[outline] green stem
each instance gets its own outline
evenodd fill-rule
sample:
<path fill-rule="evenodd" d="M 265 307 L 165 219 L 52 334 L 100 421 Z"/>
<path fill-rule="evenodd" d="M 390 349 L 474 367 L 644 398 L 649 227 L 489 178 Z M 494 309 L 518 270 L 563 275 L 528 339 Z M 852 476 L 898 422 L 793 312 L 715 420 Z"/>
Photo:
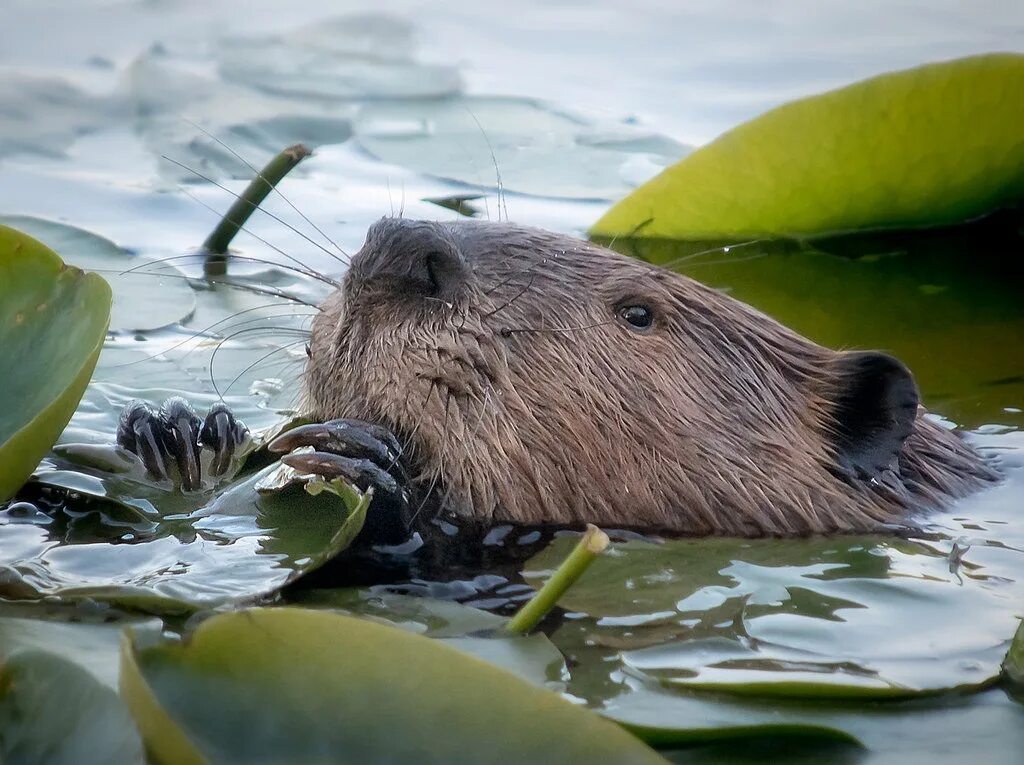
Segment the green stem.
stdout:
<path fill-rule="evenodd" d="M 208 255 L 210 261 L 224 263 L 228 248 L 234 237 L 274 187 L 303 159 L 311 154 L 310 150 L 300 143 L 285 149 L 272 159 L 256 176 L 242 194 L 238 197 L 218 224 L 205 240 L 201 250 Z"/>
<path fill-rule="evenodd" d="M 583 574 L 598 554 L 604 551 L 610 542 L 608 536 L 594 525 L 588 523 L 586 531 L 575 548 L 541 588 L 509 621 L 504 628 L 507 633 L 523 635 L 530 633 L 564 594 Z"/>

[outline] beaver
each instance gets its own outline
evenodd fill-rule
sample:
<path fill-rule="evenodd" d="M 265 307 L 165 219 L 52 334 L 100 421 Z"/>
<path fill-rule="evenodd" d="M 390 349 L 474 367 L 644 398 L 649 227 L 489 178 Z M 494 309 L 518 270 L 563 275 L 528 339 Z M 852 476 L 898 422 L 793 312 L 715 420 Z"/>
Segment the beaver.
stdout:
<path fill-rule="evenodd" d="M 514 224 L 472 221 L 435 222 L 386 217 L 373 225 L 338 289 L 328 297 L 313 320 L 301 396 L 301 411 L 315 422 L 283 434 L 269 446 L 294 468 L 375 487 L 375 532 L 391 539 L 429 522 L 577 526 L 585 523 L 679 534 L 756 536 L 878 531 L 900 525 L 923 509 L 941 507 L 998 479 L 998 472 L 957 434 L 925 415 L 912 374 L 899 360 L 879 351 L 835 351 L 818 345 L 755 309 L 686 277 L 577 238 Z M 159 413 L 138 404 L 126 408 L 117 440 L 143 456 L 155 474 L 175 460 L 194 476 L 199 448 L 212 447 L 219 456 L 240 439 L 239 426 L 221 406 L 202 423 L 181 401 Z"/>

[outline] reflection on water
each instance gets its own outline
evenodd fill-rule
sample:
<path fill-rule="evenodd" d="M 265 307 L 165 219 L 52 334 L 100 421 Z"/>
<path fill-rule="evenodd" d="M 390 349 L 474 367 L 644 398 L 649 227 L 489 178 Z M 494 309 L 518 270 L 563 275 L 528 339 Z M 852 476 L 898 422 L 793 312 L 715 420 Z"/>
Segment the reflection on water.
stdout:
<path fill-rule="evenodd" d="M 271 0 L 46 3 L 10 0 L 0 34 L 0 213 L 48 220 L 19 220 L 73 261 L 113 275 L 136 266 L 151 276 L 117 276 L 116 317 L 95 380 L 32 497 L 45 513 L 21 504 L 0 512 L 1 595 L 8 598 L 64 593 L 182 611 L 269 591 L 318 563 L 332 547 L 331 512 L 258 507 L 245 486 L 210 508 L 79 465 L 99 452 L 67 444 L 103 444 L 126 400 L 183 394 L 202 409 L 223 393 L 251 427 L 270 425 L 291 407 L 309 309 L 202 279 L 192 252 L 232 197 L 202 175 L 237 191 L 257 165 L 285 145 L 301 140 L 319 148 L 282 186 L 289 199 L 349 253 L 380 214 L 449 219 L 468 212 L 579 233 L 616 197 L 727 127 L 787 99 L 895 68 L 976 52 L 1024 48 L 1024 7 L 1003 2 L 725 3 L 538 3 L 451 2 L 426 9 L 415 0 L 375 4 L 312 0 L 282 13 Z M 711 244 L 614 243 L 621 249 L 722 288 L 827 346 L 886 348 L 909 363 L 933 412 L 969 428 L 980 447 L 1001 455 L 1007 481 L 927 520 L 914 538 L 629 541 L 616 546 L 565 599 L 566 611 L 547 622 L 552 639 L 568 659 L 567 692 L 621 720 L 648 726 L 736 727 L 777 721 L 849 732 L 870 748 L 861 760 L 1016 762 L 1024 748 L 1024 713 L 1002 690 L 870 705 L 836 702 L 838 696 L 881 698 L 990 683 L 1024 601 L 1024 448 L 1019 431 L 1024 403 L 1024 312 L 1019 222 L 1000 218 L 981 225 L 911 237 L 861 237 L 809 244 L 756 243 L 723 250 Z M 273 195 L 267 208 L 289 224 L 257 215 L 248 228 L 287 255 L 254 238 L 239 237 L 239 252 L 260 262 L 237 263 L 232 279 L 268 285 L 315 304 L 326 286 L 294 273 L 289 255 L 327 274 L 344 269 L 344 255 Z M 413 602 L 379 586 L 371 596 L 315 588 L 292 594 L 296 600 L 424 626 L 422 631 L 449 639 L 493 622 L 493 616 Z M 398 583 L 392 590 L 501 610 L 527 596 L 516 571 L 459 569 Z M 562 538 L 527 564 L 523 580 L 535 585 L 572 542 Z M 678 756 L 713 762 L 757 755 L 711 749 Z M 808 761 L 847 761 L 851 749 L 815 750 Z M 163 153 L 196 171 L 160 159 Z"/>

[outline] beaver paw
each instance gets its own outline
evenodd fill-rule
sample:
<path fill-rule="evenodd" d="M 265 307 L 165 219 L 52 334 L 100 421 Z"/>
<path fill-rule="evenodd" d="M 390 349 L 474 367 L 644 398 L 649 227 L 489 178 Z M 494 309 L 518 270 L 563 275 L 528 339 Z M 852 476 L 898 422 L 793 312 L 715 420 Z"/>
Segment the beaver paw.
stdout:
<path fill-rule="evenodd" d="M 339 478 L 354 484 L 364 491 L 372 486 L 379 493 L 393 494 L 399 492 L 407 479 L 399 460 L 402 450 L 394 435 L 384 427 L 358 420 L 338 419 L 322 423 L 303 425 L 283 433 L 268 444 L 269 451 L 283 454 L 281 461 L 301 472 L 318 475 L 328 480 Z M 290 453 L 303 448 L 313 450 Z"/>
<path fill-rule="evenodd" d="M 220 479 L 228 473 L 236 454 L 249 437 L 249 432 L 245 425 L 236 419 L 230 409 L 222 403 L 213 405 L 203 421 L 185 400 L 172 396 L 158 409 L 143 401 L 135 400 L 126 405 L 120 417 L 116 438 L 118 445 L 138 456 L 150 477 L 158 481 L 168 481 L 188 492 L 202 489 L 204 484 L 204 466 L 207 478 Z M 200 456 L 205 448 L 213 454 L 207 466 Z"/>
<path fill-rule="evenodd" d="M 402 448 L 394 435 L 386 427 L 352 419 L 338 419 L 326 422 L 300 426 L 283 433 L 268 444 L 269 451 L 283 454 L 280 461 L 302 473 L 317 475 L 327 480 L 342 479 L 355 485 L 364 491 L 372 487 L 374 491 L 374 523 L 387 528 L 389 537 L 400 538 L 408 531 L 410 502 L 407 490 L 408 478 L 400 461 Z"/>

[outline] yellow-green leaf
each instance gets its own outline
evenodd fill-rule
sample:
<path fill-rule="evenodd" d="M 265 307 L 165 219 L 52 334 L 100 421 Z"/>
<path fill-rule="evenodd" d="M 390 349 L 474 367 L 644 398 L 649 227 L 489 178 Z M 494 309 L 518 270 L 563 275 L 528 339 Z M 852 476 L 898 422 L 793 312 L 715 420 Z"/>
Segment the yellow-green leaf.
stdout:
<path fill-rule="evenodd" d="M 201 624 L 187 641 L 140 648 L 126 641 L 122 655 L 121 689 L 154 762 L 163 763 L 356 763 L 417 763 L 665 763 L 660 756 L 618 726 L 512 674 L 431 639 L 388 626 L 336 614 L 292 608 L 256 609 L 218 615 Z"/>
<path fill-rule="evenodd" d="M 4 360 L 4 379 L 0 389 L 0 502 L 13 495 L 57 439 L 71 417 L 91 377 L 103 343 L 110 316 L 111 290 L 101 277 L 64 264 L 53 251 L 19 231 L 0 225 L 0 345 Z"/>
<path fill-rule="evenodd" d="M 1024 54 L 991 54 L 929 65 L 888 74 L 780 106 L 732 130 L 678 162 L 613 206 L 591 229 L 591 235 L 705 239 L 824 234 L 852 230 L 933 226 L 968 220 L 1024 199 Z"/>
<path fill-rule="evenodd" d="M 1005 675 L 1011 683 L 1024 687 L 1024 620 L 1018 626 L 1002 666 Z"/>

